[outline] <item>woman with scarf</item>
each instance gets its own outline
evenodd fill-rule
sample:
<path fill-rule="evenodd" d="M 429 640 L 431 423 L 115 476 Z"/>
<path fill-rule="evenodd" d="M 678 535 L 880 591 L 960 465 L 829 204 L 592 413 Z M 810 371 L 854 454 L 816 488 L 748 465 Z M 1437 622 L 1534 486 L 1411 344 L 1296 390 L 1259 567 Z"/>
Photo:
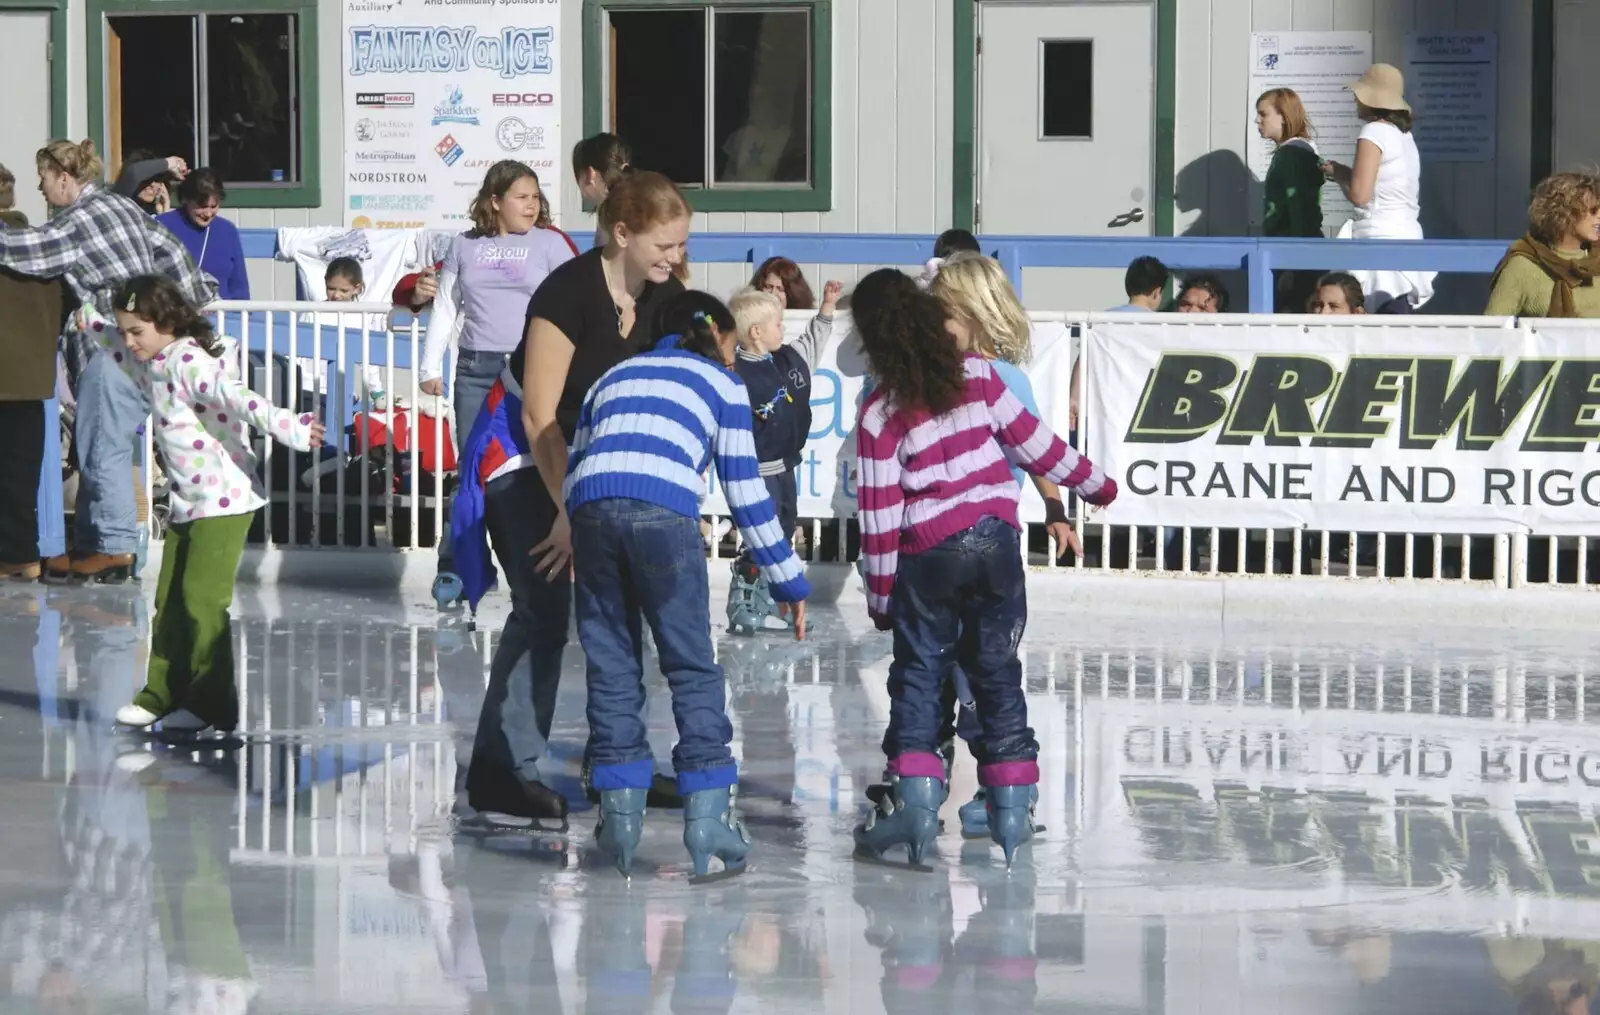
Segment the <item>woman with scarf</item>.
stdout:
<path fill-rule="evenodd" d="M 1600 240 L 1600 176 L 1564 172 L 1545 179 L 1536 189 L 1529 209 L 1530 231 L 1511 245 L 1495 271 L 1485 315 L 1535 317 L 1600 317 L 1600 288 L 1594 281 L 1600 270 L 1600 252 L 1595 249 Z"/>

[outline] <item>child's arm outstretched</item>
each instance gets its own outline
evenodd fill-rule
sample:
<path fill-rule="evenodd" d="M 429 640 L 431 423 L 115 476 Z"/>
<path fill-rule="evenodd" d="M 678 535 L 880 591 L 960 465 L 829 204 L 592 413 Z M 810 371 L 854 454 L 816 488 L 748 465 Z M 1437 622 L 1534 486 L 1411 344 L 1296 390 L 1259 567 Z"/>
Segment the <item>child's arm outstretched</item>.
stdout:
<path fill-rule="evenodd" d="M 70 323 L 73 329 L 85 335 L 92 344 L 103 353 L 110 355 L 124 373 L 141 386 L 148 387 L 148 376 L 144 365 L 128 351 L 124 344 L 121 332 L 113 322 L 108 322 L 95 308 L 92 303 L 84 303 L 73 316 Z"/>
<path fill-rule="evenodd" d="M 869 615 L 881 631 L 890 627 L 890 606 L 897 573 L 899 549 L 904 515 L 904 494 L 901 484 L 902 468 L 899 456 L 899 435 L 890 431 L 880 398 L 869 397 L 858 427 L 858 518 L 861 536 L 861 553 L 864 561 Z"/>
<path fill-rule="evenodd" d="M 838 300 L 842 292 L 842 283 L 831 280 L 825 284 L 823 301 L 818 311 L 800 337 L 795 340 L 792 346 L 805 363 L 808 372 L 814 373 L 833 335 L 833 326 Z"/>
<path fill-rule="evenodd" d="M 201 352 L 183 352 L 174 372 L 185 390 L 185 400 L 192 404 L 207 404 L 224 411 L 251 425 L 278 442 L 298 451 L 309 451 L 322 444 L 326 433 L 323 423 L 310 413 L 296 414 L 287 409 L 279 408 L 232 376 L 221 359 Z M 229 422 L 218 415 L 217 422 Z"/>
<path fill-rule="evenodd" d="M 1004 449 L 1008 459 L 1029 473 L 1070 488 L 1091 505 L 1106 506 L 1114 500 L 1118 492 L 1117 483 L 1085 456 L 1081 455 L 1055 434 L 1040 420 L 1028 411 L 994 371 L 985 362 L 980 384 L 992 418 L 991 428 Z"/>
<path fill-rule="evenodd" d="M 742 384 L 738 384 L 717 409 L 717 428 L 713 448 L 715 464 L 725 498 L 748 551 L 767 579 L 772 596 L 776 601 L 799 603 L 809 596 L 810 588 L 787 537 L 778 524 L 776 512 L 759 471 L 752 430 L 752 417 L 747 394 Z"/>

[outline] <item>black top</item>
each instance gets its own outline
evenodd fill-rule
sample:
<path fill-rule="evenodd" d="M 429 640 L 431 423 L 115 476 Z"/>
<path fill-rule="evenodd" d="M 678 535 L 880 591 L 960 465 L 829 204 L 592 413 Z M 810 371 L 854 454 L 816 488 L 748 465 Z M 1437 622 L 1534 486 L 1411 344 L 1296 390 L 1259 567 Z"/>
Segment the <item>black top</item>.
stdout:
<path fill-rule="evenodd" d="M 662 304 L 685 289 L 675 277 L 660 284 L 648 283 L 635 300 L 635 321 L 626 339 L 619 334 L 617 311 L 602 268 L 602 248 L 597 247 L 557 267 L 542 282 L 528 304 L 527 322 L 539 317 L 558 327 L 575 348 L 557 410 L 557 421 L 568 444 L 573 440 L 581 405 L 591 386 L 610 368 L 648 347 L 655 338 L 655 319 Z M 520 379 L 523 374 L 527 331 L 508 362 L 513 376 Z"/>
<path fill-rule="evenodd" d="M 799 466 L 811 424 L 810 387 L 810 371 L 802 355 L 790 345 L 784 345 L 762 359 L 753 359 L 741 354 L 735 358 L 734 368 L 744 382 L 752 404 L 754 439 L 758 459 L 762 464 L 780 461 L 790 470 Z"/>

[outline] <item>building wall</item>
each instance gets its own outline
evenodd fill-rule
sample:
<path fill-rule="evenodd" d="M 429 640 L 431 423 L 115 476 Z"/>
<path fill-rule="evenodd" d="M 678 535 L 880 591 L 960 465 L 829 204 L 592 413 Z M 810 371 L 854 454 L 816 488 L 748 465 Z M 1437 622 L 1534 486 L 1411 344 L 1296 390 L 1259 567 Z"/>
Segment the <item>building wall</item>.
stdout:
<path fill-rule="evenodd" d="M 1499 33 L 1499 149 L 1493 163 L 1424 165 L 1424 228 L 1432 236 L 1467 237 L 1511 236 L 1523 231 L 1531 170 L 1530 133 L 1534 0 L 1183 0 L 1178 9 L 1175 231 L 1195 236 L 1248 233 L 1250 192 L 1243 154 L 1251 131 L 1248 86 L 1251 31 L 1371 30 L 1376 59 L 1400 63 L 1407 31 L 1480 28 Z M 953 123 L 953 0 L 833 0 L 833 209 L 827 212 L 699 214 L 695 230 L 873 233 L 935 233 L 951 224 Z M 340 222 L 343 193 L 342 0 L 323 0 L 319 30 L 322 207 L 314 209 L 233 209 L 231 214 L 241 226 L 269 228 Z M 1584 141 L 1596 112 L 1581 98 L 1594 93 L 1585 83 L 1595 74 L 1581 46 L 1560 46 L 1561 24 L 1576 28 L 1590 0 L 1558 0 L 1557 169 L 1569 162 L 1600 159 L 1600 147 Z M 563 144 L 569 145 L 580 137 L 582 120 L 582 0 L 563 3 Z M 73 137 L 86 133 L 85 17 L 81 0 L 69 5 L 69 123 Z M 263 298 L 291 298 L 295 292 L 288 265 L 252 265 L 252 286 Z M 578 233 L 593 228 L 569 175 L 561 173 L 562 226 Z M 723 293 L 748 280 L 736 265 L 699 268 L 695 283 Z M 851 282 L 873 267 L 803 265 L 817 290 L 829 276 Z"/>
<path fill-rule="evenodd" d="M 1249 233 L 1249 192 L 1244 147 L 1254 134 L 1249 87 L 1251 32 L 1264 31 L 1370 30 L 1375 61 L 1402 65 L 1407 32 L 1459 29 L 1480 29 L 1498 32 L 1499 58 L 1498 149 L 1493 162 L 1454 164 L 1423 162 L 1423 227 L 1428 236 L 1459 238 L 1513 236 L 1524 230 L 1530 185 L 1533 59 L 1533 0 L 1184 0 L 1178 6 L 1177 123 L 1176 137 L 1177 203 L 1174 232 L 1188 235 L 1239 235 Z"/>

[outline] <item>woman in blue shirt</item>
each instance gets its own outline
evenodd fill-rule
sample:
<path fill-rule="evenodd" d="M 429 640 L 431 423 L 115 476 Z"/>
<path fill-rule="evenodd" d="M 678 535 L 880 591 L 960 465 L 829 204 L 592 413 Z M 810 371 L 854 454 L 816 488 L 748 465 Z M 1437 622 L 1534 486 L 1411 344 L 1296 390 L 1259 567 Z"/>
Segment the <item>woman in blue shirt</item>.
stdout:
<path fill-rule="evenodd" d="M 198 168 L 189 173 L 178 187 L 179 208 L 161 214 L 156 218 L 178 237 L 203 272 L 212 276 L 219 285 L 219 300 L 245 300 L 250 298 L 250 290 L 239 232 L 233 223 L 218 214 L 226 193 L 220 175 L 212 168 Z"/>

